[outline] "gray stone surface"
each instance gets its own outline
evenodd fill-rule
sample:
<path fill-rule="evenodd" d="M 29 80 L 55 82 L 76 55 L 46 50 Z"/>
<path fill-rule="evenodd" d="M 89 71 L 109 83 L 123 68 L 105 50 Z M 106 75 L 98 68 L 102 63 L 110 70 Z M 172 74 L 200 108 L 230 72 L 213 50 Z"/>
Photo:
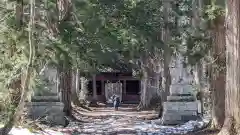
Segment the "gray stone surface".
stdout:
<path fill-rule="evenodd" d="M 26 105 L 29 117 L 34 120 L 38 120 L 46 122 L 50 124 L 61 125 L 65 126 L 67 121 L 66 122 L 65 113 L 63 111 L 63 107 L 64 107 L 63 103 L 59 102 L 30 102 L 32 103 L 27 103 Z"/>
<path fill-rule="evenodd" d="M 167 101 L 187 101 L 185 102 L 190 101 L 195 101 L 195 98 L 192 96 L 167 96 Z"/>
<path fill-rule="evenodd" d="M 197 115 L 197 112 L 192 110 L 179 110 L 181 111 L 177 110 L 179 111 L 171 110 L 166 110 L 164 113 L 171 115 L 177 115 L 175 114 L 184 115 Z"/>
<path fill-rule="evenodd" d="M 190 120 L 195 120 L 197 116 L 198 104 L 195 100 L 195 102 L 181 102 L 175 101 L 177 102 L 164 102 L 163 105 L 164 108 L 162 120 L 162 124 L 166 125 L 179 124 L 186 122 Z M 181 96 L 174 96 L 171 98 L 181 99 Z"/>
<path fill-rule="evenodd" d="M 172 83 L 170 87 L 170 94 L 167 98 L 167 102 L 163 102 L 163 109 L 162 124 L 170 124 L 168 125 L 176 124 L 180 124 L 186 122 L 190 120 L 195 120 L 197 116 L 198 107 L 198 103 L 197 103 L 195 98 L 193 95 L 193 87 L 191 84 L 193 77 L 190 73 L 188 68 L 183 66 L 184 58 L 180 56 L 174 60 L 173 68 L 171 68 Z"/>
<path fill-rule="evenodd" d="M 170 93 L 171 95 L 182 94 L 192 94 L 193 86 L 189 84 L 185 84 L 181 83 L 183 84 L 172 84 L 170 87 Z"/>
<path fill-rule="evenodd" d="M 198 106 L 197 102 L 165 102 L 164 101 L 163 106 L 165 109 L 166 110 L 180 110 L 178 111 L 183 110 L 187 110 L 185 111 L 192 110 L 197 111 L 198 107 Z"/>
<path fill-rule="evenodd" d="M 34 102 L 59 102 L 60 100 L 59 96 L 32 96 L 31 101 Z"/>

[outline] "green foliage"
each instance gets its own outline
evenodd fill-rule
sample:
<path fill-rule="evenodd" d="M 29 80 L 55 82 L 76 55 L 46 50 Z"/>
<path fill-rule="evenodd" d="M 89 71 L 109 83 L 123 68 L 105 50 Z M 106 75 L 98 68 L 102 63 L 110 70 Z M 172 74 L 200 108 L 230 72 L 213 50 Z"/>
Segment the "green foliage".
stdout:
<path fill-rule="evenodd" d="M 210 3 L 212 4 L 206 5 L 205 10 L 205 19 L 210 20 L 214 20 L 219 16 L 223 16 L 225 13 L 224 4 L 222 3 L 220 3 L 215 0 L 214 0 Z M 220 1 L 222 0 L 218 0 Z"/>
<path fill-rule="evenodd" d="M 36 77 L 35 78 L 33 88 L 35 97 L 36 96 L 41 96 L 46 95 L 51 96 L 55 96 L 55 94 L 53 93 L 51 93 L 51 89 L 52 87 L 50 86 L 54 85 L 50 82 L 49 81 L 49 80 L 43 78 L 43 77 L 38 76 Z"/>

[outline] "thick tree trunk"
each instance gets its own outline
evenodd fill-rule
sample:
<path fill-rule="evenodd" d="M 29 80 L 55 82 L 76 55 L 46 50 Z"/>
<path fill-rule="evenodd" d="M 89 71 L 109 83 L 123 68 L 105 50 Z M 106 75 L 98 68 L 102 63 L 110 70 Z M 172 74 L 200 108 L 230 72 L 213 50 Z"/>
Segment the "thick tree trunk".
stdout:
<path fill-rule="evenodd" d="M 72 79 L 71 94 L 71 99 L 73 104 L 79 106 L 80 106 L 80 103 L 78 95 L 80 94 L 78 94 L 79 90 L 79 76 L 80 78 L 79 74 L 79 70 L 77 69 L 75 70 L 73 70 L 72 75 Z"/>
<path fill-rule="evenodd" d="M 146 97 L 148 97 L 147 93 L 148 95 L 147 91 L 148 79 L 148 75 L 146 71 L 145 72 L 144 68 L 142 69 L 143 75 L 141 81 L 141 98 L 140 103 L 138 107 L 138 109 L 143 109 L 149 107 L 147 106 L 151 104 L 150 103 L 149 98 Z"/>
<path fill-rule="evenodd" d="M 225 104 L 225 119 L 224 124 L 221 131 L 218 135 L 239 135 L 240 133 L 240 80 L 240 29 L 240 1 L 238 0 L 227 0 L 226 15 L 226 63 L 227 68 L 226 75 L 226 83 Z"/>
<path fill-rule="evenodd" d="M 9 86 L 11 104 L 12 106 L 13 104 L 16 108 L 19 103 L 21 96 L 21 87 L 23 79 L 22 77 L 24 76 L 20 75 L 19 77 L 13 80 L 14 81 L 10 83 Z M 17 0 L 16 3 L 15 12 L 16 18 L 16 22 L 17 30 L 18 30 L 22 29 L 23 19 L 23 0 Z M 16 52 L 16 46 L 14 45 L 12 45 L 9 55 L 9 57 L 13 57 L 15 52 Z"/>
<path fill-rule="evenodd" d="M 64 105 L 64 109 L 63 110 L 66 114 L 67 116 L 71 116 L 72 107 L 71 104 L 71 72 L 69 68 L 65 63 L 64 65 L 63 65 L 58 69 L 60 74 L 59 73 L 60 84 L 61 100 L 62 101 Z"/>
<path fill-rule="evenodd" d="M 199 113 L 202 115 L 204 111 L 204 109 L 203 104 L 204 104 L 203 100 L 203 96 L 205 92 L 204 83 L 204 69 L 204 59 L 200 59 L 196 64 L 194 68 L 195 69 L 194 76 L 195 84 L 198 90 L 197 95 L 197 100 L 201 101 L 200 102 L 200 108 Z M 202 7 L 203 1 L 197 0 L 193 0 L 192 3 L 192 9 L 193 13 L 192 24 L 195 29 L 196 29 L 194 35 L 197 36 L 198 36 L 199 33 L 197 33 L 198 28 L 202 27 L 201 26 L 201 21 L 200 16 L 202 13 L 200 7 Z"/>
<path fill-rule="evenodd" d="M 201 105 L 200 110 L 201 108 L 201 112 L 199 113 L 203 114 L 204 110 L 203 103 L 204 105 L 203 98 L 205 96 L 203 96 L 205 92 L 204 89 L 205 91 L 203 79 L 204 79 L 204 74 L 203 67 L 204 69 L 203 65 L 204 67 L 203 61 L 198 62 L 195 66 L 195 70 L 194 75 L 195 84 L 198 90 L 197 99 L 198 100 L 200 101 Z"/>
<path fill-rule="evenodd" d="M 142 110 L 152 108 L 150 107 L 158 106 L 156 105 L 161 104 L 161 98 L 158 80 L 156 79 L 158 78 L 156 73 L 152 74 L 152 76 L 145 70 L 143 74 L 143 78 L 141 82 L 141 100 L 140 104 L 138 108 Z"/>
<path fill-rule="evenodd" d="M 17 106 L 19 103 L 21 96 L 21 88 L 23 79 L 21 76 L 19 77 L 10 84 L 9 93 L 10 91 L 10 97 L 11 103 L 9 103 L 15 107 L 13 108 L 17 107 Z"/>
<path fill-rule="evenodd" d="M 162 37 L 163 35 L 162 39 L 164 42 L 164 44 L 165 42 L 163 55 L 164 59 L 164 91 L 162 95 L 162 101 L 166 101 L 167 99 L 167 95 L 168 97 L 170 93 L 171 77 L 169 66 L 171 61 L 171 50 L 168 45 L 168 43 L 170 39 L 170 34 L 168 26 L 165 26 L 167 27 L 162 30 Z M 164 14 L 164 18 L 165 22 L 168 22 L 169 18 L 168 17 L 170 11 L 169 11 L 171 7 L 170 2 L 171 1 L 164 1 L 164 12 L 163 10 Z"/>
<path fill-rule="evenodd" d="M 16 24 L 17 28 L 21 29 L 21 27 L 23 24 L 23 0 L 16 0 L 17 3 L 16 4 L 15 10 L 16 14 Z"/>
<path fill-rule="evenodd" d="M 212 74 L 211 78 L 212 88 L 211 87 L 212 93 L 212 125 L 214 128 L 218 128 L 220 129 L 223 125 L 225 114 L 225 86 L 226 80 L 225 82 L 226 74 L 226 70 L 225 72 L 226 64 L 226 57 L 225 53 L 226 47 L 225 31 L 224 24 L 224 18 L 223 16 L 219 16 L 215 21 L 216 23 L 214 31 L 215 36 L 213 50 L 213 56 L 214 60 L 216 60 L 212 67 Z"/>
<path fill-rule="evenodd" d="M 165 80 L 164 87 L 164 91 L 162 95 L 162 101 L 167 101 L 167 96 L 171 95 L 170 94 L 171 77 L 169 66 L 171 61 L 171 55 L 170 51 L 168 47 L 165 47 L 164 54 L 164 82 Z"/>
<path fill-rule="evenodd" d="M 151 107 L 156 106 L 159 104 L 161 104 L 161 97 L 160 90 L 159 85 L 160 87 L 159 81 L 161 76 L 160 75 L 160 69 L 158 64 L 156 64 L 160 62 L 150 62 L 149 57 L 146 59 L 142 59 L 143 64 L 142 69 L 143 75 L 141 83 L 141 100 L 139 105 L 138 108 L 139 109 L 143 110 L 144 109 L 148 109 Z"/>

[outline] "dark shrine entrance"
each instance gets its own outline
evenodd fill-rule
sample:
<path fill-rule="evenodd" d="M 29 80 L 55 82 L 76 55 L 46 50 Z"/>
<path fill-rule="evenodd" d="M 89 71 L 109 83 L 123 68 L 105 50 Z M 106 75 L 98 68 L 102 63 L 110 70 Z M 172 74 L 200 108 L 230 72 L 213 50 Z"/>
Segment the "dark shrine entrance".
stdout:
<path fill-rule="evenodd" d="M 96 79 L 96 88 L 95 86 L 97 100 L 100 101 L 106 102 L 106 97 L 107 95 L 111 94 L 107 92 L 110 90 L 106 90 L 105 85 L 106 87 L 108 83 L 121 83 L 121 88 L 120 86 L 122 92 L 121 96 L 123 104 L 124 103 L 139 103 L 140 99 L 140 80 L 139 80 L 136 78 L 132 77 L 132 75 L 128 73 L 101 73 L 97 75 L 95 81 Z M 92 80 L 90 80 L 88 84 L 88 88 L 89 96 L 93 96 L 94 98 L 93 91 L 94 89 Z"/>
<path fill-rule="evenodd" d="M 97 95 L 102 95 L 102 85 L 101 81 L 96 81 L 96 87 L 97 93 L 96 91 Z M 88 89 L 88 95 L 94 96 L 93 95 L 93 82 L 91 81 L 90 80 L 87 87 Z"/>
<path fill-rule="evenodd" d="M 131 95 L 138 95 L 140 92 L 140 81 L 138 80 L 127 80 L 126 83 L 126 94 Z"/>

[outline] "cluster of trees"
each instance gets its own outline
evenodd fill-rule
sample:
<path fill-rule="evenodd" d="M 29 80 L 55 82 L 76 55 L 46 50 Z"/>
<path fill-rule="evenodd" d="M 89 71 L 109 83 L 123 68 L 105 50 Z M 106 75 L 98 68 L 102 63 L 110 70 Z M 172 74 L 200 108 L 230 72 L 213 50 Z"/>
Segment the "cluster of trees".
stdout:
<path fill-rule="evenodd" d="M 169 91 L 171 82 L 171 78 L 169 66 L 173 58 L 180 54 L 188 59 L 187 64 L 193 67 L 196 73 L 196 83 L 200 86 L 198 90 L 203 90 L 204 84 L 203 78 L 208 77 L 211 91 L 213 124 L 216 128 L 223 128 L 220 134 L 229 135 L 239 134 L 239 99 L 239 60 L 238 56 L 239 36 L 239 12 L 240 2 L 237 0 L 228 0 L 225 6 L 225 1 L 207 0 L 175 0 L 171 1 L 163 0 L 126 0 L 122 1 L 114 0 L 39 0 L 6 0 L 0 2 L 0 46 L 0 84 L 1 88 L 0 95 L 0 101 L 6 103 L 7 100 L 11 107 L 5 105 L 0 105 L 0 109 L 7 109 L 7 121 L 0 134 L 7 134 L 20 115 L 26 99 L 36 85 L 36 79 L 42 69 L 47 64 L 51 64 L 57 67 L 59 74 L 62 99 L 65 105 L 65 111 L 69 116 L 71 113 L 71 95 L 72 71 L 76 72 L 87 71 L 93 74 L 101 70 L 110 68 L 123 71 L 130 70 L 134 70 L 138 76 L 142 78 L 142 84 L 141 101 L 139 108 L 144 109 L 152 105 L 158 101 L 165 101 Z M 6 93 L 10 96 L 1 97 L 1 93 Z M 161 94 L 159 89 L 162 89 Z"/>

